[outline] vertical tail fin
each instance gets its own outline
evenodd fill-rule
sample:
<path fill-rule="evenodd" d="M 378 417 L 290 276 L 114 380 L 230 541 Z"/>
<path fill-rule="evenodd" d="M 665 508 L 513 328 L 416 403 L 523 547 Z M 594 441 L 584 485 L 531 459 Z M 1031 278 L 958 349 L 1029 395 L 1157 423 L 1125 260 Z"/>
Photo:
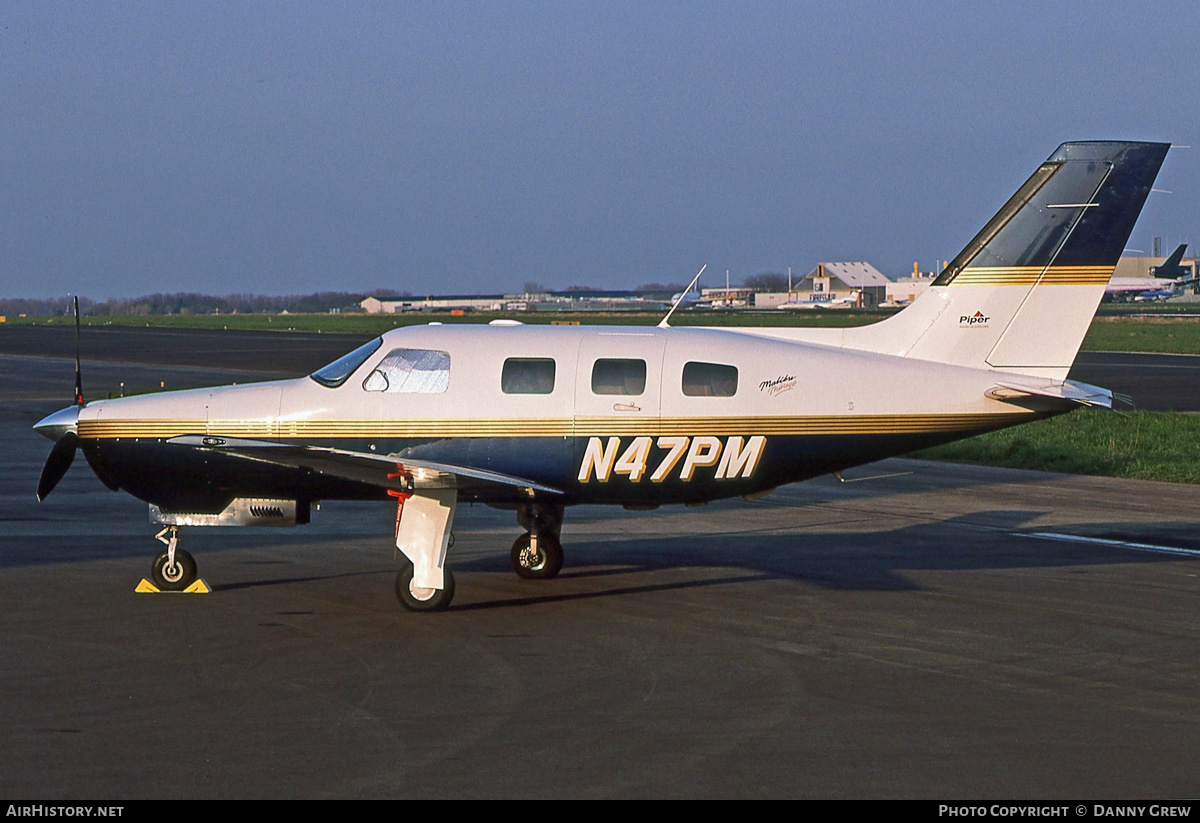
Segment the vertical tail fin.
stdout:
<path fill-rule="evenodd" d="M 1170 145 L 1156 142 L 1065 142 L 1043 163 L 918 299 L 901 313 L 875 325 L 845 330 L 839 342 L 842 346 L 960 365 L 1028 374 L 1056 380 L 1064 380 Z"/>
<path fill-rule="evenodd" d="M 1151 267 L 1151 272 L 1154 277 L 1158 278 L 1177 279 L 1185 277 L 1190 273 L 1189 269 L 1181 265 L 1182 259 L 1187 247 L 1186 242 L 1179 245 L 1163 263 L 1157 266 Z"/>

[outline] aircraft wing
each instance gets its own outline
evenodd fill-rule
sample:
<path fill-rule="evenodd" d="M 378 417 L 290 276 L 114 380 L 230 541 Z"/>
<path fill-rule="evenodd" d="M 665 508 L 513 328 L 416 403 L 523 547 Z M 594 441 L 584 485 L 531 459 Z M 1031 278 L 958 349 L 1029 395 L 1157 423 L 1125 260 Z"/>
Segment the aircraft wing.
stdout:
<path fill-rule="evenodd" d="M 522 490 L 562 496 L 562 491 L 527 479 L 484 470 L 395 455 L 380 455 L 323 447 L 204 435 L 182 435 L 167 440 L 168 444 L 215 452 L 290 469 L 305 469 L 342 479 L 395 490 L 406 489 L 415 493 L 445 489 L 489 492 Z"/>
<path fill-rule="evenodd" d="M 996 387 L 987 392 L 988 396 L 1000 400 L 1016 400 L 1030 395 L 1054 398 L 1092 407 L 1112 408 L 1114 396 L 1110 390 L 1076 381 L 1069 380 L 1060 384 L 1050 383 L 1039 385 L 1009 381 L 998 381 Z"/>

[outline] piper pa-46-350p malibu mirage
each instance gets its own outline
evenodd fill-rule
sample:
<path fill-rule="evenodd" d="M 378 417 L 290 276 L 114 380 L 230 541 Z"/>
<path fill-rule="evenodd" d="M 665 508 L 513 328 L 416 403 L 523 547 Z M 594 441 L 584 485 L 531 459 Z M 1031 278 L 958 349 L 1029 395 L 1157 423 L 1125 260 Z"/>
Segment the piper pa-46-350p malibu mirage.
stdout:
<path fill-rule="evenodd" d="M 1081 405 L 1112 407 L 1112 392 L 1065 378 L 1170 145 L 1141 142 L 1070 142 L 1057 148 L 910 308 L 874 325 L 847 329 L 672 328 L 666 319 L 656 327 L 533 327 L 507 320 L 487 325 L 427 325 L 391 330 L 306 378 L 85 402 L 77 385 L 77 403 L 38 422 L 36 430 L 56 441 L 38 484 L 39 500 L 51 492 L 80 447 L 101 482 L 147 501 L 166 549 L 152 563 L 158 588 L 181 590 L 196 580 L 196 563 L 176 542 L 179 526 L 306 524 L 314 502 L 335 499 L 375 499 L 396 505 L 395 542 L 404 558 L 395 587 L 403 607 L 417 611 L 443 610 L 453 598 L 454 581 L 446 562 L 456 505 L 465 499 L 513 509 L 524 532 L 511 549 L 512 567 L 523 578 L 553 578 L 563 563 L 560 534 L 565 506 L 589 502 L 641 507 L 758 495 L 779 486 L 918 449 L 1070 411 Z"/>

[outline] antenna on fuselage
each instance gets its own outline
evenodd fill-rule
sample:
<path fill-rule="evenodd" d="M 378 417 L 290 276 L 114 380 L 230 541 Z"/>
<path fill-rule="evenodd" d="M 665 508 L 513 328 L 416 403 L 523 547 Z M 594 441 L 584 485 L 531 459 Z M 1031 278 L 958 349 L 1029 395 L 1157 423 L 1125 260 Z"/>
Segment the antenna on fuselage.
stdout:
<path fill-rule="evenodd" d="M 704 264 L 687 287 L 676 299 L 666 315 L 657 326 L 659 328 L 669 328 L 669 320 L 672 315 L 678 306 L 697 283 L 700 277 L 706 268 L 707 264 Z"/>

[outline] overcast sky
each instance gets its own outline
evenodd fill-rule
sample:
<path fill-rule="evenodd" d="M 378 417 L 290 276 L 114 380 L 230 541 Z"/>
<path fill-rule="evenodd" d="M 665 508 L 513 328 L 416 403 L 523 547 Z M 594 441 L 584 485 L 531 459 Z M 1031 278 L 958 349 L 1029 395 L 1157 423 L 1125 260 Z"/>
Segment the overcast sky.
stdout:
<path fill-rule="evenodd" d="M 893 278 L 954 255 L 1060 141 L 1072 139 L 1152 139 L 1197 147 L 1170 152 L 1146 209 L 1129 245 L 1149 252 L 1155 234 L 1169 244 L 1200 237 L 1200 3 L 1118 2 L 600 2 L 236 2 L 0 2 L 0 297 L 38 297 L 75 293 L 99 299 L 163 291 L 295 293 L 384 289 L 428 293 L 512 291 L 531 279 L 553 286 L 631 287 L 646 282 L 685 282 L 706 262 L 708 286 L 767 271 L 807 271 L 820 260 L 868 260 Z"/>

